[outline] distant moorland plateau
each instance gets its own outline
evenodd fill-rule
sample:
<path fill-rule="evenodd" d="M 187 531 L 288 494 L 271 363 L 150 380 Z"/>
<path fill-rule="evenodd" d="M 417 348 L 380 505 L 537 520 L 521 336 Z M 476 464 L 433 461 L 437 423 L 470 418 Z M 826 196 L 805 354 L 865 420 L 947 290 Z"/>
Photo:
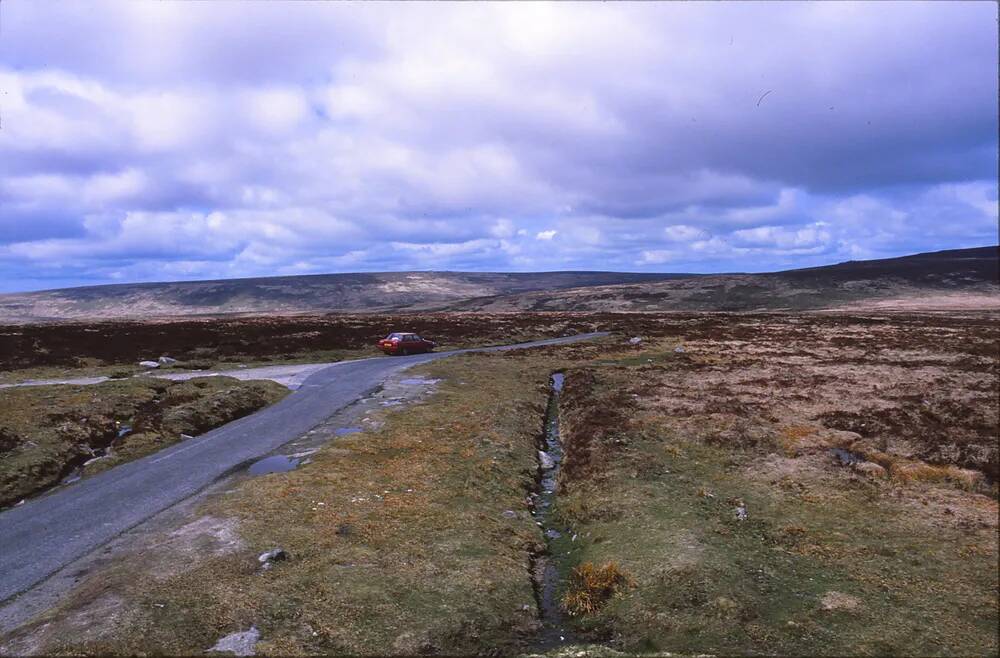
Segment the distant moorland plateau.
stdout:
<path fill-rule="evenodd" d="M 942 251 L 761 274 L 671 274 L 563 271 L 531 273 L 407 272 L 328 274 L 182 282 L 102 285 L 0 295 L 0 322 L 28 322 L 100 319 L 145 319 L 158 317 L 345 312 L 468 311 L 504 312 L 531 311 L 732 311 L 848 309 L 950 310 L 1000 307 L 997 246 Z"/>

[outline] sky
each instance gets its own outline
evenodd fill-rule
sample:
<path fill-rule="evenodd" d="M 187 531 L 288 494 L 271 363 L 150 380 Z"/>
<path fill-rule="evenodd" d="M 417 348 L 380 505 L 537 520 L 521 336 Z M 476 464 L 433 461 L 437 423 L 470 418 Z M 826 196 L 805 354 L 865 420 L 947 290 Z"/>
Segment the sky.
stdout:
<path fill-rule="evenodd" d="M 2 0 L 0 4 L 0 292 L 107 283 L 343 272 L 426 270 L 506 271 L 593 270 L 672 272 L 763 271 L 997 243 L 998 112 L 997 4 L 991 2 L 423 3 L 69 2 Z"/>

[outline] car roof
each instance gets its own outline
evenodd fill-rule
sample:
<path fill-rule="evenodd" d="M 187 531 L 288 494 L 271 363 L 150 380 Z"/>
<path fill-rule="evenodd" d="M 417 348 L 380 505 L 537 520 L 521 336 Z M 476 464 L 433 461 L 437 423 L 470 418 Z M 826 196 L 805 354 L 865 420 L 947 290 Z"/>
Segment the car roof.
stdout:
<path fill-rule="evenodd" d="M 389 334 L 389 336 L 390 337 L 398 336 L 399 337 L 413 335 L 417 335 L 413 332 L 393 332 Z"/>

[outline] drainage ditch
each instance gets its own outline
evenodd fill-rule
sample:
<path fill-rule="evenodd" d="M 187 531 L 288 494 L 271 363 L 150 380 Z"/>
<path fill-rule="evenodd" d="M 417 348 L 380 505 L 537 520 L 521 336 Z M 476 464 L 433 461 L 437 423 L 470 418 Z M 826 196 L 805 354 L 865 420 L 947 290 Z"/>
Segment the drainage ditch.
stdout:
<path fill-rule="evenodd" d="M 551 378 L 551 391 L 546 411 L 543 434 L 538 444 L 538 476 L 536 490 L 529 496 L 533 502 L 532 514 L 545 539 L 545 549 L 532 555 L 531 564 L 534 591 L 541 624 L 541 628 L 535 642 L 535 649 L 544 650 L 579 642 L 578 638 L 569 625 L 559 601 L 560 570 L 552 544 L 567 532 L 566 528 L 559 525 L 553 517 L 552 509 L 557 493 L 557 480 L 563 456 L 559 427 L 559 398 L 564 379 L 563 373 L 554 373 Z"/>

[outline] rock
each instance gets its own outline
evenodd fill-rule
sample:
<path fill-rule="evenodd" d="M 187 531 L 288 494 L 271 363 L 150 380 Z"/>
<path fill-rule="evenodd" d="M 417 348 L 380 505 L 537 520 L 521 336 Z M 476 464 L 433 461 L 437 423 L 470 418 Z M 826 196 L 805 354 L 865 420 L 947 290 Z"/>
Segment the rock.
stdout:
<path fill-rule="evenodd" d="M 640 337 L 634 337 L 629 339 L 629 341 L 628 341 L 630 345 L 638 345 L 642 342 L 642 338 Z"/>
<path fill-rule="evenodd" d="M 675 353 L 685 353 L 686 351 L 684 347 L 682 346 L 677 346 L 674 350 Z"/>
<path fill-rule="evenodd" d="M 834 591 L 828 591 L 823 596 L 820 602 L 821 609 L 825 611 L 849 611 L 857 609 L 861 603 L 859 599 L 850 595 Z"/>
<path fill-rule="evenodd" d="M 154 361 L 144 360 L 146 361 L 139 361 L 139 365 L 145 368 L 152 369 L 158 368 L 160 366 L 160 362 Z"/>
<path fill-rule="evenodd" d="M 745 503 L 740 502 L 736 508 L 736 517 L 738 521 L 743 521 L 747 520 L 748 516 L 748 511 Z"/>
<path fill-rule="evenodd" d="M 538 455 L 540 466 L 543 470 L 548 470 L 554 468 L 555 463 L 551 456 L 546 452 L 539 450 Z"/>
<path fill-rule="evenodd" d="M 171 365 L 177 363 L 177 359 L 172 358 L 168 356 L 159 356 L 158 363 L 162 365 Z"/>
<path fill-rule="evenodd" d="M 251 656 L 255 655 L 255 646 L 261 635 L 254 625 L 249 630 L 228 635 L 218 640 L 216 644 L 206 651 L 211 652 L 230 653 L 237 656 Z"/>
<path fill-rule="evenodd" d="M 512 510 L 504 510 L 506 511 L 502 512 L 502 516 L 509 519 L 514 519 L 518 518 L 518 516 L 516 512 Z"/>
<path fill-rule="evenodd" d="M 289 557 L 288 553 L 283 549 L 279 548 L 275 548 L 261 554 L 258 558 L 259 561 L 265 570 L 270 569 L 273 565 L 274 562 L 287 560 Z"/>
<path fill-rule="evenodd" d="M 853 469 L 857 472 L 869 477 L 878 478 L 883 478 L 887 476 L 887 472 L 885 468 L 880 465 L 873 462 L 864 461 L 853 465 Z"/>

